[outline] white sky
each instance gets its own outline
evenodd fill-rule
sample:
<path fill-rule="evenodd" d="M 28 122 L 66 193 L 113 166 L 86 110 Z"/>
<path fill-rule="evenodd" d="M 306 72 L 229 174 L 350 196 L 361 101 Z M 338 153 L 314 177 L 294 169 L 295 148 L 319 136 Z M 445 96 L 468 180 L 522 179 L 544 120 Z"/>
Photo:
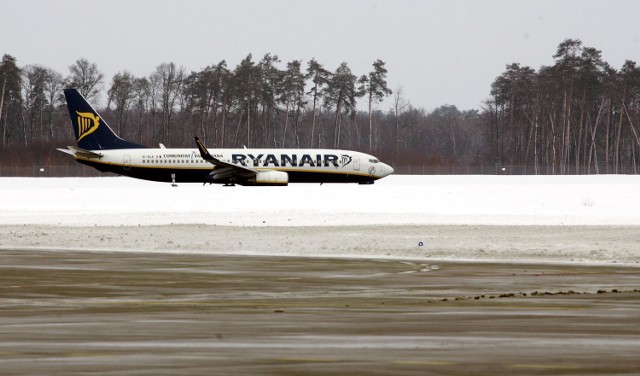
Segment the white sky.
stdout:
<path fill-rule="evenodd" d="M 68 66 L 83 57 L 96 64 L 104 74 L 107 88 L 115 72 L 127 70 L 138 76 L 148 76 L 159 63 L 172 62 L 184 66 L 189 73 L 225 59 L 232 70 L 247 54 L 252 53 L 255 62 L 268 52 L 280 56 L 282 68 L 288 60 L 301 59 L 305 62 L 314 57 L 332 72 L 344 60 L 357 76 L 370 72 L 372 62 L 379 58 L 387 63 L 389 87 L 394 90 L 401 85 L 405 97 L 415 106 L 431 110 L 443 104 L 453 104 L 462 109 L 478 108 L 489 97 L 490 85 L 509 63 L 518 62 L 536 69 L 553 63 L 552 57 L 558 44 L 566 38 L 580 38 L 585 46 L 601 49 L 604 60 L 618 70 L 626 60 L 640 61 L 640 1 L 628 0 L 605 1 L 589 0 L 453 0 L 431 1 L 407 0 L 171 0 L 115 0 L 101 1 L 61 0 L 0 0 L 0 54 L 9 54 L 17 58 L 19 65 L 42 64 L 68 76 Z M 388 110 L 390 101 L 379 108 Z"/>

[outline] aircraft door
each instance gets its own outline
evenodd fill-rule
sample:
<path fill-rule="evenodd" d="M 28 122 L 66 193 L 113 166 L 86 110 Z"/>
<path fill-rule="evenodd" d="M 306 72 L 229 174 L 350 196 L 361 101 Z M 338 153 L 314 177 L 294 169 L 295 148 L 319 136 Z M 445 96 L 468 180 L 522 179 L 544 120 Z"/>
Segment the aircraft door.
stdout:
<path fill-rule="evenodd" d="M 131 163 L 131 159 L 130 155 L 126 154 L 123 157 L 123 169 L 126 170 L 130 170 Z"/>
<path fill-rule="evenodd" d="M 360 166 L 359 157 L 355 156 L 354 155 L 353 162 L 354 171 L 358 171 L 360 170 Z"/>

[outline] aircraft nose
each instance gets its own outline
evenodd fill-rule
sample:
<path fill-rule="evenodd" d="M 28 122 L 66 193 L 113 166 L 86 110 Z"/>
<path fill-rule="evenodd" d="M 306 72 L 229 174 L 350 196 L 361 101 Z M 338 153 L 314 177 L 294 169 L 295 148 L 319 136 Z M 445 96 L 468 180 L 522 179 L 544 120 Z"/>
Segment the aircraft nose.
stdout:
<path fill-rule="evenodd" d="M 394 173 L 394 169 L 390 166 L 386 164 L 384 164 L 383 173 L 383 177 L 390 175 Z"/>

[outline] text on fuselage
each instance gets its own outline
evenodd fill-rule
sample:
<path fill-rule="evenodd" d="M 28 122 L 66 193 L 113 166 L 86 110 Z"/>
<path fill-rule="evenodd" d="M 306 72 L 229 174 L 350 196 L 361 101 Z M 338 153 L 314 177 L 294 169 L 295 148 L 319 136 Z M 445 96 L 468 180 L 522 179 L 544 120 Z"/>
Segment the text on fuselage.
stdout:
<path fill-rule="evenodd" d="M 277 156 L 274 154 L 232 154 L 232 163 L 244 166 L 259 167 L 327 167 L 332 166 L 336 167 L 343 167 L 351 162 L 351 157 L 342 155 L 342 159 L 340 156 L 331 154 L 318 154 L 314 155 L 306 154 L 299 155 L 295 154 L 281 154 Z M 342 166 L 338 163 L 342 161 Z"/>

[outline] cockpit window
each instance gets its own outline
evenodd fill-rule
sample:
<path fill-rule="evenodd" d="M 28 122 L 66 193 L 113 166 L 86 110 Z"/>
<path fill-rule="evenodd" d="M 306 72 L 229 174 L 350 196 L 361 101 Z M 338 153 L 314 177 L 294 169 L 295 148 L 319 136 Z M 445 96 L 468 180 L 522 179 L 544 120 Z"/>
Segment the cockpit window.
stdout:
<path fill-rule="evenodd" d="M 375 159 L 369 159 L 369 162 L 375 164 L 375 163 L 379 163 L 379 160 Z"/>

